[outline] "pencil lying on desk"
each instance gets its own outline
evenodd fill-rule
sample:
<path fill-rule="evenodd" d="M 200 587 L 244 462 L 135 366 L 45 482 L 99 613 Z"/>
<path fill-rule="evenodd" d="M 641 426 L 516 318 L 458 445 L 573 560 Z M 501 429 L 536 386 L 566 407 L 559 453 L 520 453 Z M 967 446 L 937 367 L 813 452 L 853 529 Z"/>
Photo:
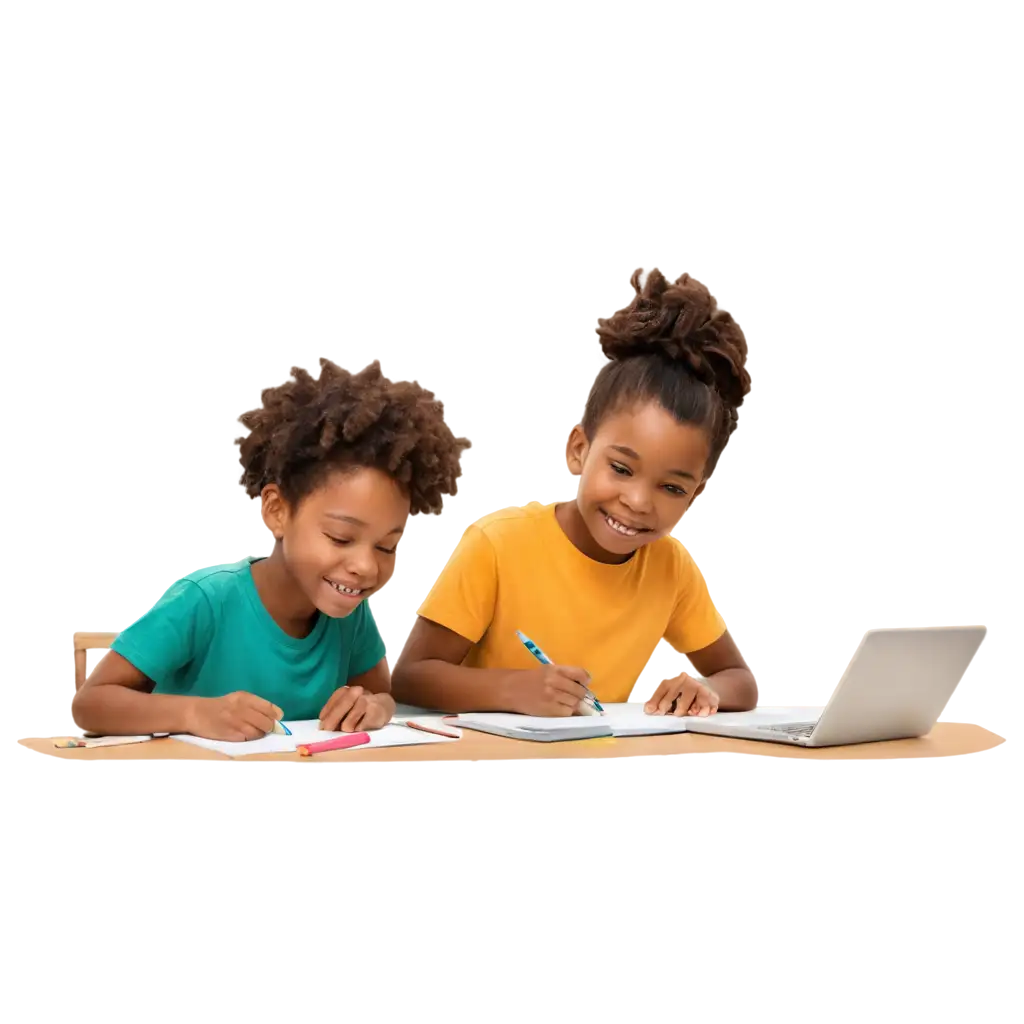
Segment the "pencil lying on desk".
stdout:
<path fill-rule="evenodd" d="M 457 739 L 461 738 L 461 732 L 451 731 L 447 731 L 441 726 L 430 726 L 414 721 L 411 720 L 407 721 L 393 721 L 392 724 L 400 725 L 415 730 L 448 738 Z"/>

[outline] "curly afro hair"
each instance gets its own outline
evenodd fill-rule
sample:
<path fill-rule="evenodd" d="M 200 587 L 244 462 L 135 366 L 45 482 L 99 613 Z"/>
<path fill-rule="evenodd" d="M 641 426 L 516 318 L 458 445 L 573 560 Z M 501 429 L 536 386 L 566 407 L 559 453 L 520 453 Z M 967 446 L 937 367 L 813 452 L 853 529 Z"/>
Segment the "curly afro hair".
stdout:
<path fill-rule="evenodd" d="M 630 280 L 636 294 L 630 304 L 607 319 L 599 319 L 597 331 L 604 353 L 612 360 L 599 372 L 587 400 L 582 425 L 588 439 L 592 439 L 602 419 L 613 411 L 642 402 L 656 401 L 681 423 L 697 423 L 707 431 L 711 449 L 704 477 L 709 477 L 738 421 L 738 410 L 750 388 L 750 376 L 746 369 L 747 345 L 744 334 L 730 314 L 717 308 L 715 299 L 704 285 L 685 274 L 672 284 L 655 268 L 641 287 L 641 269 L 636 270 Z"/>
<path fill-rule="evenodd" d="M 442 494 L 456 494 L 461 452 L 471 446 L 467 438 L 455 438 L 443 419 L 443 404 L 416 382 L 392 382 L 384 377 L 377 360 L 355 375 L 326 359 L 320 359 L 321 372 L 318 380 L 301 368 L 292 368 L 292 380 L 262 392 L 262 407 L 244 413 L 238 420 L 251 431 L 247 437 L 236 439 L 244 472 L 240 480 L 250 497 L 256 498 L 268 484 L 276 484 L 290 503 L 297 503 L 316 488 L 332 470 L 373 466 L 388 474 L 406 490 L 411 500 L 411 513 L 442 511 Z"/>

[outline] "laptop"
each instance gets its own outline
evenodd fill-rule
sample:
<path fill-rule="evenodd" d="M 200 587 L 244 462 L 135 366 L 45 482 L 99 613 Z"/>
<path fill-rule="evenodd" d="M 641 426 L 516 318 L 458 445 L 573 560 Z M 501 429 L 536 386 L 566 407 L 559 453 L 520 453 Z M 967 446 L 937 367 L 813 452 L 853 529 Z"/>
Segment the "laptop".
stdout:
<path fill-rule="evenodd" d="M 686 717 L 687 731 L 740 738 L 772 741 L 810 747 L 819 747 L 921 737 L 932 729 L 987 633 L 984 626 L 873 630 L 866 633 L 825 708 L 763 708 L 741 713 L 718 713 L 707 718 Z"/>

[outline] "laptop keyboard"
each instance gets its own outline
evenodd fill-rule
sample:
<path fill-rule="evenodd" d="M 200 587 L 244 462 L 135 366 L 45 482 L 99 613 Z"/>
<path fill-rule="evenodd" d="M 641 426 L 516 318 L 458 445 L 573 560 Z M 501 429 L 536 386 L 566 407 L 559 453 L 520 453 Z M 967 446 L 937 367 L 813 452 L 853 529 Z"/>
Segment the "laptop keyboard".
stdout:
<path fill-rule="evenodd" d="M 808 723 L 796 723 L 781 725 L 764 725 L 756 727 L 761 730 L 786 734 L 787 735 L 801 737 L 809 737 L 818 723 L 814 722 Z"/>

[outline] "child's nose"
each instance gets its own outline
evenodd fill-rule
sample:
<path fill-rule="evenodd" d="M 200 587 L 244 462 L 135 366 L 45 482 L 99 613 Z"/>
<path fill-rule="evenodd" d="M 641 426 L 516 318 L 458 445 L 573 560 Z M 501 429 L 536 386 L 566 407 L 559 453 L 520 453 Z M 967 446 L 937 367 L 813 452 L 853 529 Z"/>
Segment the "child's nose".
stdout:
<path fill-rule="evenodd" d="M 652 503 L 650 493 L 646 486 L 639 484 L 634 485 L 624 488 L 621 497 L 622 503 L 637 513 L 645 513 L 651 510 Z"/>
<path fill-rule="evenodd" d="M 371 581 L 377 577 L 377 564 L 376 559 L 371 551 L 364 549 L 356 549 L 347 551 L 343 564 L 347 572 L 366 581 Z"/>

